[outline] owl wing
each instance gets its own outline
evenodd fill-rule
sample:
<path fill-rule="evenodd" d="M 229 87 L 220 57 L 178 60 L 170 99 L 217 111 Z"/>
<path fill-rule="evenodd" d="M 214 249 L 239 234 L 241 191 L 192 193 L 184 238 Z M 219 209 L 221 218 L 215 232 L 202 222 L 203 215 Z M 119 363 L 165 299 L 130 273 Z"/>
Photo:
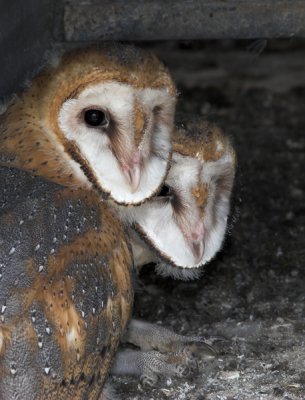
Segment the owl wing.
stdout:
<path fill-rule="evenodd" d="M 100 203 L 96 193 L 64 188 L 14 169 L 0 168 L 2 187 L 0 202 L 0 306 L 1 317 L 0 330 L 0 397 L 6 399 L 21 398 L 32 399 L 95 399 L 99 397 L 113 357 L 130 315 L 133 301 L 133 293 L 131 277 L 132 263 L 129 247 L 123 228 L 104 204 Z"/>

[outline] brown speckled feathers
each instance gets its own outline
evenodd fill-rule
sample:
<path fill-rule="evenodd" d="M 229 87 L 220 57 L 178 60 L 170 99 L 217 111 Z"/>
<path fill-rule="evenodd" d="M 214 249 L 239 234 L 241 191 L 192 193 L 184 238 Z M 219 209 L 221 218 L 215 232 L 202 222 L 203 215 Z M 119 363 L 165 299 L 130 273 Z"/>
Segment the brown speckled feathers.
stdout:
<path fill-rule="evenodd" d="M 186 156 L 195 157 L 204 162 L 211 161 L 218 161 L 223 155 L 225 150 L 231 147 L 228 138 L 221 130 L 218 126 L 206 120 L 193 118 L 194 119 L 184 119 L 178 123 L 173 134 L 173 150 L 182 155 Z M 235 155 L 232 147 L 230 151 L 235 160 Z"/>
<path fill-rule="evenodd" d="M 132 262 L 125 234 L 120 224 L 93 192 L 63 188 L 18 170 L 2 167 L 0 171 L 2 187 L 0 201 L 0 312 L 0 399 L 98 399 L 119 341 L 130 315 L 133 299 L 131 276 Z"/>
<path fill-rule="evenodd" d="M 110 46 L 101 46 L 75 50 L 70 53 L 64 54 L 58 65 L 51 65 L 36 77 L 25 91 L 14 98 L 5 114 L 0 117 L 0 165 L 11 166 L 27 170 L 60 184 L 71 187 L 78 187 L 82 186 L 76 173 L 67 162 L 70 158 L 68 144 L 58 125 L 58 117 L 60 109 L 65 101 L 76 96 L 85 88 L 107 81 L 115 81 L 131 85 L 136 88 L 166 88 L 175 98 L 176 89 L 165 67 L 153 55 L 147 54 L 133 47 L 116 45 Z M 140 112 L 134 125 L 143 125 Z M 136 143 L 140 140 L 136 138 Z"/>

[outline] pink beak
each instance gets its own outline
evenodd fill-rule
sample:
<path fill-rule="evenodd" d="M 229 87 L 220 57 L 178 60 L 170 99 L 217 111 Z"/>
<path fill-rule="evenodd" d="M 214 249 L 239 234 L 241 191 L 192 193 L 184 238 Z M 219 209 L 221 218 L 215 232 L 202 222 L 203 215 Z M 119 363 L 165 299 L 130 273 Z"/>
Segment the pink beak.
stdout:
<path fill-rule="evenodd" d="M 204 245 L 203 241 L 195 242 L 194 240 L 191 244 L 191 248 L 194 256 L 195 258 L 196 264 L 200 263 L 201 259 L 202 260 L 204 252 Z"/>
<path fill-rule="evenodd" d="M 140 183 L 141 173 L 141 158 L 140 151 L 137 149 L 134 153 L 132 157 L 131 163 L 127 166 L 123 167 L 123 172 L 128 182 L 131 187 L 133 194 L 138 188 Z"/>
<path fill-rule="evenodd" d="M 200 221 L 197 225 L 195 231 L 192 233 L 190 243 L 191 249 L 195 258 L 196 262 L 196 263 L 200 263 L 203 257 L 204 251 L 204 226 L 202 221 Z"/>
<path fill-rule="evenodd" d="M 133 193 L 137 190 L 140 182 L 141 171 L 140 166 L 139 164 L 133 164 L 132 167 L 126 169 L 126 167 L 123 171 L 124 175 L 128 182 L 131 187 Z"/>

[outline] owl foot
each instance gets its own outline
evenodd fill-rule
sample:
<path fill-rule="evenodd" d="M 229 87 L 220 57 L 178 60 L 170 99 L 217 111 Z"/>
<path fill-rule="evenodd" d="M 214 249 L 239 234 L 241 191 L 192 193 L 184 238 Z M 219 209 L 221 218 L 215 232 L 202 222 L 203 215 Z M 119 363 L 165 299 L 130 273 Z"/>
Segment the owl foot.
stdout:
<path fill-rule="evenodd" d="M 167 377 L 176 377 L 185 378 L 197 372 L 198 368 L 197 361 L 193 351 L 203 345 L 204 349 L 208 349 L 209 352 L 215 353 L 213 348 L 203 341 L 205 340 L 198 336 L 186 336 L 177 334 L 159 325 L 132 319 L 129 324 L 123 340 L 125 342 L 131 343 L 140 348 L 142 350 L 123 350 L 118 352 L 111 371 L 115 375 L 130 375 L 139 377 L 143 385 L 154 386 L 160 376 Z"/>
<path fill-rule="evenodd" d="M 180 356 L 179 354 L 163 354 L 157 351 L 124 350 L 118 352 L 112 367 L 111 372 L 114 375 L 130 375 L 139 377 L 142 385 L 153 386 L 157 383 L 159 376 L 170 377 L 178 377 L 182 378 L 188 376 L 194 372 L 194 366 L 198 366 L 192 362 L 188 365 L 188 359 Z"/>
<path fill-rule="evenodd" d="M 191 350 L 197 349 L 199 345 L 210 352 L 215 353 L 213 347 L 206 343 L 204 337 L 196 336 L 180 335 L 162 326 L 134 319 L 131 319 L 123 338 L 123 342 L 132 344 L 138 347 L 142 350 L 157 350 L 163 353 L 176 353 L 191 360 Z"/>

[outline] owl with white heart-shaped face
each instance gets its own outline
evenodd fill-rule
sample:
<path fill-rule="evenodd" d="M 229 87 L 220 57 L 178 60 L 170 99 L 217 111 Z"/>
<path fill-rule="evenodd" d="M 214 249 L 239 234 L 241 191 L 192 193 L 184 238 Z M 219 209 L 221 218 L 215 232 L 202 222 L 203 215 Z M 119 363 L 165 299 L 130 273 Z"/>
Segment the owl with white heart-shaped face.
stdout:
<path fill-rule="evenodd" d="M 94 47 L 76 50 L 66 53 L 41 72 L 21 94 L 15 96 L 0 120 L 0 164 L 30 171 L 62 185 L 72 187 L 94 188 L 105 197 L 109 197 L 119 204 L 138 204 L 154 195 L 159 189 L 167 174 L 171 149 L 170 137 L 173 127 L 174 112 L 176 100 L 176 89 L 166 68 L 152 55 L 128 46 L 108 45 L 101 47 Z"/>
<path fill-rule="evenodd" d="M 177 278 L 188 279 L 197 276 L 198 268 L 210 261 L 221 248 L 225 235 L 230 205 L 230 200 L 235 173 L 236 160 L 234 151 L 227 136 L 216 126 L 202 120 L 186 121 L 173 132 L 173 153 L 170 170 L 165 182 L 159 194 L 139 207 L 128 209 L 120 207 L 121 218 L 129 223 L 136 265 L 141 266 L 152 261 L 157 262 L 157 271 L 163 275 L 171 275 Z"/>

